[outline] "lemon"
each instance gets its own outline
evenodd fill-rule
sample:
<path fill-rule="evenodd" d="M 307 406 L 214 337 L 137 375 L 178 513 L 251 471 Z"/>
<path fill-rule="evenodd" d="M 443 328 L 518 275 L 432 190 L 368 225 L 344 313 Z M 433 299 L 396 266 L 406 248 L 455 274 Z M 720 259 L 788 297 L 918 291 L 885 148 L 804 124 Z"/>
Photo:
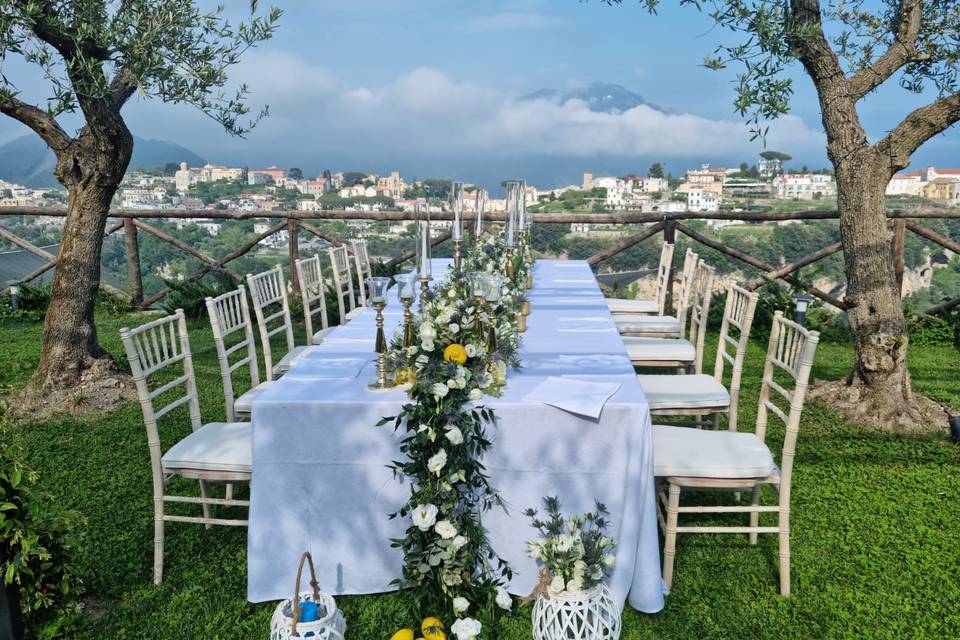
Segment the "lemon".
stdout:
<path fill-rule="evenodd" d="M 414 631 L 409 628 L 405 628 L 399 630 L 391 636 L 390 640 L 414 640 Z"/>
<path fill-rule="evenodd" d="M 437 617 L 427 617 L 422 621 L 421 628 L 422 633 L 425 640 L 446 640 L 446 636 L 443 623 Z"/>

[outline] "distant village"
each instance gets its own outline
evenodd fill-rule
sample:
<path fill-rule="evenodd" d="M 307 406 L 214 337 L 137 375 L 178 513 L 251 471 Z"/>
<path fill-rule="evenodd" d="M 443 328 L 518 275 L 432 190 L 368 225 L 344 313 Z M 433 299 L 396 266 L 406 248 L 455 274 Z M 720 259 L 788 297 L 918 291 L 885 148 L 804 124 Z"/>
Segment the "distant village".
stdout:
<path fill-rule="evenodd" d="M 113 206 L 130 210 L 222 210 L 264 213 L 264 219 L 256 221 L 257 227 L 268 228 L 269 213 L 286 210 L 316 211 L 328 209 L 371 211 L 394 207 L 408 212 L 420 205 L 439 212 L 447 206 L 440 180 L 406 181 L 397 170 L 386 175 L 358 172 L 325 172 L 319 176 L 307 179 L 298 169 L 230 167 L 212 164 L 197 167 L 169 165 L 166 171 L 132 171 L 125 177 Z M 600 176 L 586 171 L 580 184 L 551 189 L 526 186 L 526 203 L 532 210 L 554 210 L 569 205 L 572 193 L 582 197 L 574 202 L 590 211 L 628 210 L 646 212 L 749 210 L 752 202 L 833 200 L 836 196 L 836 181 L 828 171 L 785 171 L 783 163 L 789 156 L 775 153 L 761 159 L 752 167 L 729 168 L 704 165 L 687 170 L 681 178 L 665 177 L 656 164 L 657 175 Z M 919 171 L 894 175 L 885 192 L 890 196 L 927 198 L 941 204 L 960 205 L 960 169 L 925 168 Z M 34 189 L 0 180 L 0 206 L 35 207 L 62 206 L 66 199 L 62 189 Z M 178 225 L 195 224 L 212 236 L 220 233 L 222 222 L 212 217 L 180 218 Z M 504 211 L 506 201 L 484 194 L 486 211 Z M 474 212 L 479 188 L 467 184 L 466 212 Z M 588 234 L 595 225 L 580 223 L 571 226 L 572 233 Z M 63 220 L 55 217 L 38 219 L 41 224 L 59 225 Z M 403 223 L 389 230 L 390 235 L 404 232 Z M 271 242 L 281 243 L 286 240 L 278 233 Z M 437 223 L 435 233 L 443 233 L 444 223 Z"/>

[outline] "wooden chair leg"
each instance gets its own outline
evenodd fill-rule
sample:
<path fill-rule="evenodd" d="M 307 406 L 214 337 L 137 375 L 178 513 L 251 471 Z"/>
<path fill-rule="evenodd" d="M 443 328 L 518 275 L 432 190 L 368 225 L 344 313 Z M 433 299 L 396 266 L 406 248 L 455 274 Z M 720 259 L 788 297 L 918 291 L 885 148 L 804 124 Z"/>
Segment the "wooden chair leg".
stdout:
<path fill-rule="evenodd" d="M 233 484 L 231 483 L 226 483 L 225 497 L 228 501 L 229 500 L 233 499 Z"/>
<path fill-rule="evenodd" d="M 163 520 L 164 508 L 162 495 L 154 498 L 155 514 L 154 525 L 154 544 L 155 550 L 153 584 L 159 585 L 162 581 L 163 573 L 164 537 L 164 518 Z"/>
<path fill-rule="evenodd" d="M 671 588 L 674 564 L 677 532 L 678 512 L 680 492 L 681 490 L 679 486 L 674 484 L 670 484 L 667 511 L 667 517 L 664 544 L 663 579 L 665 585 L 667 589 Z"/>
<path fill-rule="evenodd" d="M 721 413 L 720 412 L 712 414 L 712 429 L 715 431 L 719 430 L 720 424 Z"/>
<path fill-rule="evenodd" d="M 761 487 L 758 486 L 753 488 L 751 504 L 753 506 L 758 506 L 760 501 L 760 495 Z M 755 512 L 750 513 L 749 524 L 751 528 L 755 528 L 759 526 L 759 513 Z M 758 535 L 755 531 L 749 533 L 749 544 L 756 545 L 758 540 Z"/>
<path fill-rule="evenodd" d="M 204 499 L 210 498 L 208 484 L 205 480 L 200 480 L 200 487 L 201 497 Z M 202 505 L 203 517 L 207 520 L 211 519 L 213 510 L 211 505 L 204 503 Z M 213 525 L 208 522 L 205 526 L 206 529 L 211 529 Z"/>
<path fill-rule="evenodd" d="M 791 592 L 790 556 L 789 517 L 789 512 L 781 510 L 779 520 L 779 551 L 780 573 L 780 592 L 782 596 L 789 597 Z"/>

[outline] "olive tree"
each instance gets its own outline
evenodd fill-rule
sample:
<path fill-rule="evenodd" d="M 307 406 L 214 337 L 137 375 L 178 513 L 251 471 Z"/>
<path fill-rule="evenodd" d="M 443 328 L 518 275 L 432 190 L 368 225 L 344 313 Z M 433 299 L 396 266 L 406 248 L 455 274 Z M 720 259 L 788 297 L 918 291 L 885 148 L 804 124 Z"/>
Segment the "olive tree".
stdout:
<path fill-rule="evenodd" d="M 98 343 L 94 319 L 94 307 L 99 284 L 101 251 L 109 205 L 128 167 L 134 141 L 120 111 L 133 95 L 191 105 L 221 124 L 230 134 L 241 135 L 267 113 L 250 114 L 246 102 L 248 91 L 244 85 L 227 90 L 227 72 L 248 49 L 272 36 L 281 11 L 258 12 L 255 1 L 250 4 L 250 19 L 233 25 L 219 9 L 203 13 L 192 0 L 0 0 L 0 63 L 18 57 L 40 72 L 49 84 L 49 96 L 38 105 L 22 99 L 14 82 L 5 75 L 0 75 L 0 111 L 29 127 L 46 142 L 56 155 L 55 175 L 68 192 L 67 212 L 52 285 L 52 298 L 46 317 L 41 359 L 27 391 L 35 397 L 76 385 L 86 369 L 110 364 L 109 356 Z M 63 127 L 61 115 L 74 112 L 82 117 L 82 126 L 73 134 Z"/>
<path fill-rule="evenodd" d="M 854 416 L 893 428 L 913 428 L 926 420 L 913 396 L 907 364 L 908 335 L 897 283 L 884 202 L 885 187 L 894 173 L 909 166 L 911 156 L 921 145 L 960 120 L 960 0 L 837 0 L 821 4 L 820 0 L 713 0 L 681 0 L 681 4 L 706 12 L 715 23 L 739 36 L 734 44 L 720 46 L 704 60 L 707 68 L 737 67 L 736 109 L 751 122 L 754 136 L 765 135 L 765 123 L 787 112 L 793 91 L 789 68 L 798 64 L 815 86 L 827 141 L 827 154 L 835 170 L 847 289 L 846 310 L 855 339 L 856 363 L 848 378 L 832 389 L 832 398 Z M 870 140 L 860 120 L 857 104 L 889 80 L 910 93 L 932 95 L 929 102 L 893 122 L 880 139 Z M 651 13 L 657 10 L 660 0 L 639 0 Z M 616 5 L 624 0 L 603 0 Z"/>

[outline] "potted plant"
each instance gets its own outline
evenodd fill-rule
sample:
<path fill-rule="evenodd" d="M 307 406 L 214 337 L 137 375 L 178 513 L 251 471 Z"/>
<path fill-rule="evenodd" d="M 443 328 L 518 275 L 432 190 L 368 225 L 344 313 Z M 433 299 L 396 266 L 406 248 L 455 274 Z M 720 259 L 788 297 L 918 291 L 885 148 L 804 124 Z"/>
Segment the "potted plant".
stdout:
<path fill-rule="evenodd" d="M 581 515 L 573 515 L 565 519 L 561 512 L 559 498 L 548 497 L 544 499 L 545 518 L 541 519 L 536 510 L 530 509 L 525 512 L 542 538 L 527 542 L 527 555 L 537 560 L 541 567 L 541 585 L 538 589 L 532 615 L 534 640 L 615 640 L 619 638 L 621 626 L 619 610 L 605 582 L 613 567 L 616 542 L 605 535 L 608 513 L 603 504 L 597 502 L 595 511 Z"/>

